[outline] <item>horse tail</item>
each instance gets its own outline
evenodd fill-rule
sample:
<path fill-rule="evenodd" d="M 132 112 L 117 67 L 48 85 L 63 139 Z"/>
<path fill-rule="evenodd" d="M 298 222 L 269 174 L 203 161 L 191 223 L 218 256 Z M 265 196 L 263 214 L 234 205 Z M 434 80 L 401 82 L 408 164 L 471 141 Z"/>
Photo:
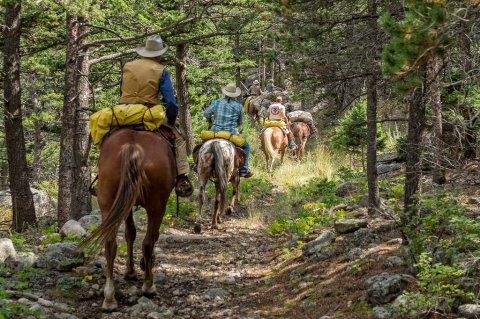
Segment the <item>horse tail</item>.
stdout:
<path fill-rule="evenodd" d="M 145 157 L 143 149 L 139 146 L 135 144 L 123 145 L 119 153 L 120 161 L 120 180 L 115 199 L 106 217 L 99 226 L 87 237 L 80 243 L 79 248 L 81 249 L 88 246 L 92 252 L 96 252 L 101 249 L 109 238 L 115 238 L 118 229 L 122 222 L 126 220 L 137 200 L 143 198 L 143 189 L 142 185 L 149 182 L 142 164 Z"/>
<path fill-rule="evenodd" d="M 220 194 L 220 212 L 223 212 L 225 207 L 227 191 L 227 174 L 225 170 L 225 166 L 223 152 L 220 143 L 214 142 L 211 149 L 214 157 L 214 168 L 216 175 L 218 183 L 218 190 Z"/>
<path fill-rule="evenodd" d="M 264 145 L 266 153 L 273 159 L 276 158 L 277 153 L 275 151 L 272 144 L 272 141 L 274 130 L 273 128 L 267 128 L 264 132 Z"/>

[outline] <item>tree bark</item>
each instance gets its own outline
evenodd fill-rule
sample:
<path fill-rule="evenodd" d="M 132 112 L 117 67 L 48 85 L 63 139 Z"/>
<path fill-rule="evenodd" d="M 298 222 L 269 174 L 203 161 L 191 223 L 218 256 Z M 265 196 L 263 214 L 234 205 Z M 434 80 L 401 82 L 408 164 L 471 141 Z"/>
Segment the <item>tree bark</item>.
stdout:
<path fill-rule="evenodd" d="M 377 73 L 378 69 L 377 64 L 377 48 L 376 43 L 377 25 L 375 19 L 370 19 L 369 24 L 369 29 L 372 38 L 373 52 L 370 65 L 371 65 L 370 69 L 372 73 L 367 79 L 367 170 L 368 192 L 368 213 L 372 215 L 378 211 L 380 207 L 380 203 L 378 183 L 377 162 L 377 87 Z M 377 12 L 376 4 L 376 0 L 368 0 L 368 11 L 370 16 L 376 16 Z"/>
<path fill-rule="evenodd" d="M 180 44 L 176 46 L 176 74 L 177 94 L 178 98 L 179 110 L 180 125 L 181 129 L 185 135 L 186 142 L 187 146 L 187 153 L 191 155 L 194 145 L 194 140 L 192 126 L 191 116 L 189 106 L 189 102 L 187 80 L 186 61 L 185 61 L 188 51 L 186 44 Z"/>
<path fill-rule="evenodd" d="M 241 77 L 240 58 L 240 34 L 236 34 L 235 37 L 235 43 L 234 54 L 236 65 L 236 86 L 241 88 Z"/>
<path fill-rule="evenodd" d="M 32 192 L 29 183 L 24 134 L 22 120 L 21 97 L 20 68 L 20 47 L 21 25 L 21 1 L 9 1 L 5 4 L 4 53 L 4 100 L 5 98 L 4 110 L 5 136 L 8 162 L 9 182 L 12 200 L 13 220 L 12 226 L 14 230 L 20 232 L 24 230 L 27 226 L 36 224 L 36 218 Z"/>
<path fill-rule="evenodd" d="M 409 113 L 406 155 L 405 193 L 404 198 L 404 212 L 401 217 L 402 223 L 404 225 L 408 224 L 412 216 L 415 212 L 414 206 L 415 202 L 414 196 L 418 191 L 421 174 L 421 145 L 423 129 L 424 130 L 425 114 L 424 87 L 423 85 L 416 88 L 412 91 L 409 103 Z"/>
<path fill-rule="evenodd" d="M 460 110 L 465 122 L 465 145 L 463 153 L 463 159 L 475 159 L 477 155 L 476 147 L 477 143 L 477 133 L 475 128 L 477 120 L 475 118 L 475 108 L 471 105 L 461 105 Z M 468 96 L 469 92 L 468 88 L 472 83 L 470 72 L 472 69 L 473 60 L 471 50 L 471 41 L 467 35 L 469 33 L 467 22 L 462 22 L 462 32 L 460 32 L 460 49 L 462 60 L 463 72 L 467 80 L 463 87 L 464 92 Z"/>
<path fill-rule="evenodd" d="M 77 92 L 76 84 L 77 68 L 77 56 L 78 52 L 77 41 L 79 24 L 77 16 L 71 14 L 67 14 L 67 42 L 64 83 L 65 82 L 64 100 L 62 112 L 62 126 L 60 148 L 59 180 L 58 185 L 59 189 L 58 196 L 58 210 L 57 214 L 59 228 L 68 220 L 72 210 L 73 188 L 73 172 L 75 168 L 74 145 L 75 123 Z"/>
<path fill-rule="evenodd" d="M 41 121 L 34 117 L 40 113 L 39 102 L 37 96 L 37 88 L 35 85 L 36 77 L 33 73 L 30 78 L 30 100 L 32 109 L 32 113 L 34 116 L 33 124 L 34 126 L 34 140 L 32 176 L 32 181 L 38 181 L 40 177 L 41 165 L 41 154 L 44 142 L 43 142 L 41 126 Z"/>
<path fill-rule="evenodd" d="M 442 60 L 439 55 L 434 55 L 429 61 L 427 69 L 427 74 L 429 103 L 432 110 L 432 121 L 433 125 L 432 138 L 432 159 L 434 168 L 433 171 L 433 182 L 440 185 L 445 183 L 446 181 L 444 166 L 442 159 L 444 146 L 443 148 L 442 136 L 443 132 L 442 125 L 442 111 L 440 74 L 442 66 Z"/>
<path fill-rule="evenodd" d="M 79 24 L 77 45 L 79 49 L 77 60 L 76 89 L 78 98 L 74 104 L 76 109 L 75 118 L 74 153 L 74 163 L 72 181 L 73 184 L 72 203 L 70 218 L 77 220 L 83 216 L 91 213 L 91 196 L 89 191 L 89 187 L 91 180 L 91 176 L 89 156 L 91 144 L 89 136 L 89 101 L 90 93 L 88 76 L 90 71 L 88 49 L 86 45 L 88 29 L 85 25 L 87 24 L 87 19 L 79 17 L 78 22 Z"/>

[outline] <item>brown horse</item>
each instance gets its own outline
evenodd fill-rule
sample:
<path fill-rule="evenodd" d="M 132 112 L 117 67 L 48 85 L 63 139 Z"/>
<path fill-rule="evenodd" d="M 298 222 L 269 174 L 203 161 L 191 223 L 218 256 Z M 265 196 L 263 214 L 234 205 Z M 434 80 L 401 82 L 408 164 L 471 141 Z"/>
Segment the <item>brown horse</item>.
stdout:
<path fill-rule="evenodd" d="M 297 148 L 296 152 L 297 160 L 301 161 L 303 159 L 305 147 L 307 141 L 310 134 L 310 129 L 306 123 L 302 122 L 295 122 L 291 124 L 292 133 L 293 133 L 295 140 L 296 145 L 297 143 Z"/>
<path fill-rule="evenodd" d="M 259 110 L 252 102 L 256 97 L 257 96 L 249 95 L 251 96 L 247 96 L 245 100 L 243 101 L 244 113 L 248 114 L 251 118 L 253 123 L 254 123 L 258 124 L 260 121 L 260 117 Z"/>
<path fill-rule="evenodd" d="M 216 191 L 214 213 L 212 219 L 212 229 L 218 229 L 218 223 L 221 223 L 221 214 L 224 212 L 234 213 L 234 210 L 239 200 L 239 183 L 240 181 L 239 170 L 245 159 L 245 155 L 244 151 L 234 146 L 231 142 L 221 139 L 211 139 L 204 143 L 200 148 L 198 152 L 198 158 L 197 169 L 199 180 L 199 215 L 201 214 L 205 196 L 206 184 L 210 178 L 215 183 Z M 230 181 L 233 187 L 233 198 L 226 212 L 227 194 L 227 183 Z"/>
<path fill-rule="evenodd" d="M 176 168 L 174 154 L 167 140 L 151 132 L 126 129 L 119 129 L 106 138 L 100 145 L 100 155 L 98 165 L 98 202 L 102 215 L 102 223 L 95 231 L 80 244 L 81 248 L 91 245 L 95 250 L 105 246 L 106 268 L 106 283 L 104 289 L 104 300 L 102 308 L 110 311 L 117 308 L 117 303 L 114 296 L 113 265 L 117 250 L 117 232 L 121 223 L 125 220 L 125 236 L 127 243 L 127 266 L 125 278 L 130 279 L 136 279 L 133 257 L 133 243 L 136 237 L 136 231 L 132 214 L 133 205 L 141 205 L 146 209 L 148 220 L 147 231 L 142 245 L 143 257 L 140 264 L 144 272 L 144 282 L 142 288 L 143 294 L 154 294 L 156 290 L 152 275 L 154 245 L 159 236 L 159 229 L 165 212 L 167 201 L 175 183 Z"/>
<path fill-rule="evenodd" d="M 282 164 L 288 143 L 288 137 L 283 133 L 282 129 L 278 127 L 268 127 L 262 132 L 262 136 L 261 140 L 262 144 L 262 148 L 266 158 L 266 165 L 268 173 L 272 173 L 273 169 L 273 165 L 276 157 L 280 156 Z"/>

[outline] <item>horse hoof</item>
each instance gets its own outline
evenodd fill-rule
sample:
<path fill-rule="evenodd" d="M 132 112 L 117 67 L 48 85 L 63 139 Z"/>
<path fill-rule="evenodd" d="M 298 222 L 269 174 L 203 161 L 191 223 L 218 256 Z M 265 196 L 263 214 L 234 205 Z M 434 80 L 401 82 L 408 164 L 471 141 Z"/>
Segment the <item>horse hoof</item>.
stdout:
<path fill-rule="evenodd" d="M 196 224 L 193 229 L 195 234 L 200 234 L 202 232 L 202 228 L 200 224 Z"/>
<path fill-rule="evenodd" d="M 124 278 L 126 280 L 137 280 L 138 278 L 137 279 L 137 274 L 134 272 L 127 272 L 129 273 L 125 273 Z"/>
<path fill-rule="evenodd" d="M 107 302 L 105 299 L 102 305 L 102 310 L 105 312 L 112 312 L 117 309 L 118 306 L 116 301 L 115 299 L 112 301 Z"/>
<path fill-rule="evenodd" d="M 146 288 L 148 287 L 144 284 L 143 283 L 142 289 L 143 295 L 147 297 L 151 297 L 155 295 L 157 292 L 156 287 L 155 285 L 151 285 L 153 286 Z"/>

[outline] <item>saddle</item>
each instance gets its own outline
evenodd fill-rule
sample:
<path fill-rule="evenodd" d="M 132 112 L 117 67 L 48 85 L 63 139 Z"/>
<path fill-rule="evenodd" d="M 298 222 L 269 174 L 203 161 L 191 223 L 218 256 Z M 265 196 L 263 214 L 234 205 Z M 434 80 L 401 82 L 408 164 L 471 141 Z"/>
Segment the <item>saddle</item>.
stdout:
<path fill-rule="evenodd" d="M 240 168 L 244 165 L 246 158 L 246 154 L 244 150 L 242 148 L 235 146 L 235 144 L 229 141 L 235 148 L 235 168 L 239 169 Z M 192 152 L 192 156 L 194 161 L 195 167 L 198 163 L 198 156 L 200 148 L 201 148 L 206 141 L 196 144 Z"/>

